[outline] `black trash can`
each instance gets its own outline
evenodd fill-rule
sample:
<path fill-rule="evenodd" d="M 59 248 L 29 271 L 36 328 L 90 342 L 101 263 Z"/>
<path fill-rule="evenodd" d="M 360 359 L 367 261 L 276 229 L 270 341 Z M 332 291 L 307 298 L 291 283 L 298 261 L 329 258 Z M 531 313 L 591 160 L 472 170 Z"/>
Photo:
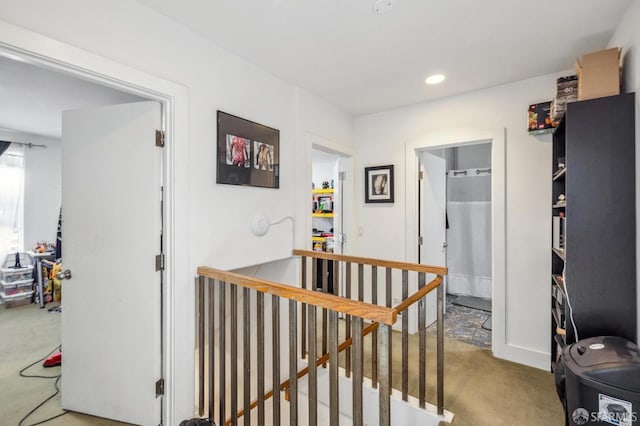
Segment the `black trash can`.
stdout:
<path fill-rule="evenodd" d="M 640 425 L 638 417 L 640 413 L 640 352 L 635 344 L 623 338 L 611 336 L 601 336 L 581 340 L 565 347 L 562 352 L 561 370 L 564 370 L 565 406 L 568 425 L 610 424 L 622 426 Z"/>

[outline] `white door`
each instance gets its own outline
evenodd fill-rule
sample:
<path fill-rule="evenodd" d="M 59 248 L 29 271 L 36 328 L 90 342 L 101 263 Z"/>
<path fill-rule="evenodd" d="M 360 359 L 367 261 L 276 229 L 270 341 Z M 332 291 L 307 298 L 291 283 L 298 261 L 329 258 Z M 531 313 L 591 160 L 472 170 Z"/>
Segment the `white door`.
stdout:
<path fill-rule="evenodd" d="M 423 175 L 420 192 L 421 205 L 419 209 L 422 241 L 420 248 L 420 263 L 437 266 L 446 266 L 446 161 L 444 157 L 444 150 L 438 150 L 437 152 L 419 151 L 420 165 Z M 427 298 L 427 325 L 436 320 L 436 295 L 433 291 Z"/>
<path fill-rule="evenodd" d="M 64 409 L 141 425 L 160 425 L 161 399 L 156 397 L 155 384 L 161 374 L 161 337 L 160 295 L 161 273 L 156 272 L 155 258 L 161 251 L 161 175 L 162 149 L 155 147 L 155 129 L 159 129 L 160 106 L 153 101 L 63 112 L 62 131 L 62 204 L 63 208 L 62 247 L 63 269 L 71 271 L 71 278 L 63 282 L 62 339 L 62 405 Z"/>

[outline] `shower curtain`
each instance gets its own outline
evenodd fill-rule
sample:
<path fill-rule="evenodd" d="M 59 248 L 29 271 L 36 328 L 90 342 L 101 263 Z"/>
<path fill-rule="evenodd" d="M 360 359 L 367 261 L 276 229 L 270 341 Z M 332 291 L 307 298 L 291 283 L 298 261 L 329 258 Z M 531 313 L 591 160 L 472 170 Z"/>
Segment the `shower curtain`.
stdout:
<path fill-rule="evenodd" d="M 491 298 L 491 174 L 475 169 L 464 170 L 452 170 L 448 172 L 447 185 L 447 217 L 448 221 L 447 240 L 447 264 L 449 271 L 447 282 L 447 293 L 485 298 Z"/>

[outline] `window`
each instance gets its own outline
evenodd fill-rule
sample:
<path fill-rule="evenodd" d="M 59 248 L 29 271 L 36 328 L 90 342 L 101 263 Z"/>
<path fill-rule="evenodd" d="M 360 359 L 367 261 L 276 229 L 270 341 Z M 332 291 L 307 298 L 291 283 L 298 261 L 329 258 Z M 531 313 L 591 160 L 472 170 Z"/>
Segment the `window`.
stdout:
<path fill-rule="evenodd" d="M 13 144 L 0 156 L 0 261 L 4 260 L 7 254 L 17 251 L 23 251 L 24 241 L 24 150 L 23 145 Z"/>

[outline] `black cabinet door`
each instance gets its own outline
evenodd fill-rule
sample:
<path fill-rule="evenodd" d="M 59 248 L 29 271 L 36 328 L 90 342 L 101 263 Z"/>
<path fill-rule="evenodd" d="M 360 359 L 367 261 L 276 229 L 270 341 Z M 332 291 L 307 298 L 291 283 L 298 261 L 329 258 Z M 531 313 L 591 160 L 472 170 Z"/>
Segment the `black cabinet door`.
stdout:
<path fill-rule="evenodd" d="M 615 335 L 636 342 L 636 266 L 635 153 L 634 94 L 623 95 L 569 103 L 566 115 L 566 217 L 566 287 L 569 295 L 579 339 L 602 335 Z M 567 331 L 568 343 L 576 340 L 572 328 L 567 317 Z"/>

